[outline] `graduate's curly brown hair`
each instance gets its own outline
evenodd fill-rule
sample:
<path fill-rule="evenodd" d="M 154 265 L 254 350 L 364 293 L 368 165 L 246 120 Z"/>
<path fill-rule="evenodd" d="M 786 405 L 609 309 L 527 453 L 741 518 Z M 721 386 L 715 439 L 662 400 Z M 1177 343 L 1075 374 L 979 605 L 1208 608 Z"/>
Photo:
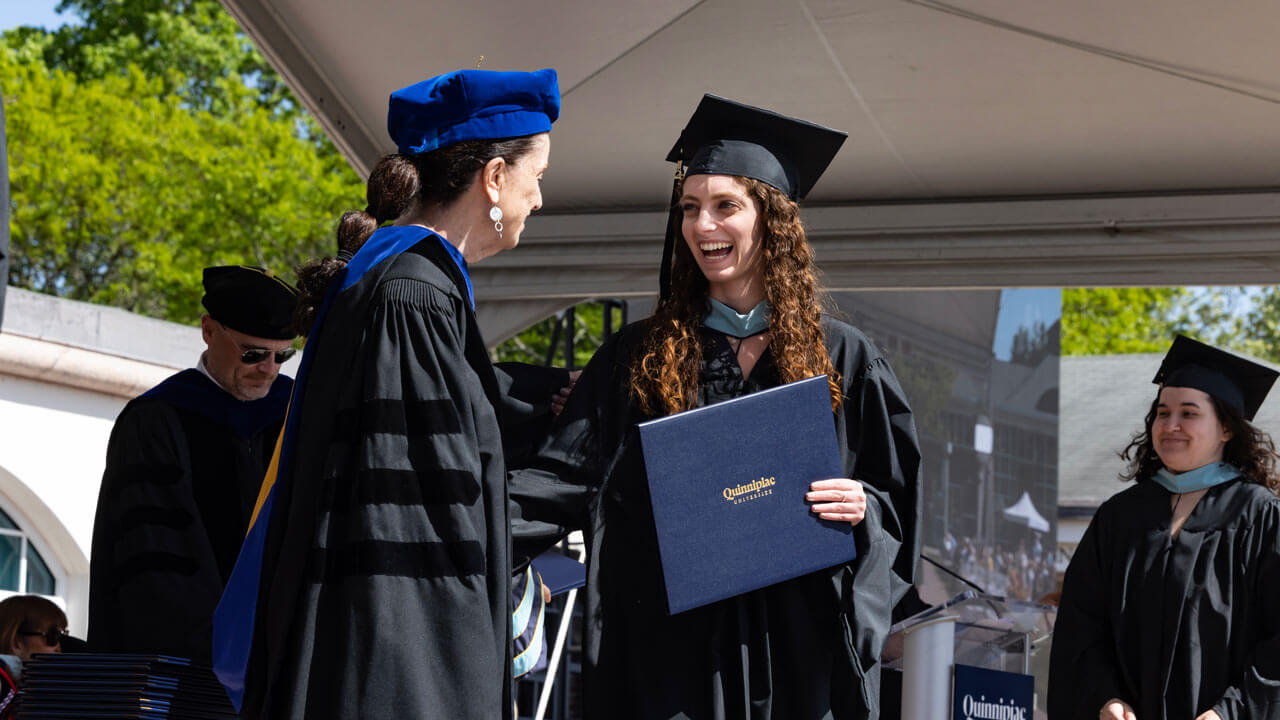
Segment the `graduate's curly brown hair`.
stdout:
<path fill-rule="evenodd" d="M 1216 416 L 1231 436 L 1224 448 L 1223 460 L 1239 469 L 1247 481 L 1262 485 L 1274 492 L 1280 493 L 1280 478 L 1276 471 L 1277 451 L 1270 435 L 1254 426 L 1238 411 L 1210 394 Z M 1126 481 L 1147 480 L 1165 466 L 1154 449 L 1151 430 L 1158 411 L 1159 399 L 1158 394 L 1145 418 L 1143 432 L 1137 434 L 1119 455 L 1131 464 L 1120 477 Z"/>
<path fill-rule="evenodd" d="M 753 179 L 736 177 L 756 204 L 762 231 L 761 249 L 767 300 L 771 308 L 769 319 L 769 349 L 780 380 L 784 383 L 827 374 L 833 412 L 842 402 L 840 377 L 829 358 L 820 322 L 822 309 L 813 254 L 800 219 L 798 205 L 774 187 Z M 708 284 L 682 237 L 681 218 L 677 212 L 673 219 L 676 236 L 671 277 L 671 295 L 656 308 L 630 372 L 630 392 L 637 405 L 649 416 L 661 416 L 689 409 L 696 405 L 702 354 L 699 330 L 708 307 Z"/>

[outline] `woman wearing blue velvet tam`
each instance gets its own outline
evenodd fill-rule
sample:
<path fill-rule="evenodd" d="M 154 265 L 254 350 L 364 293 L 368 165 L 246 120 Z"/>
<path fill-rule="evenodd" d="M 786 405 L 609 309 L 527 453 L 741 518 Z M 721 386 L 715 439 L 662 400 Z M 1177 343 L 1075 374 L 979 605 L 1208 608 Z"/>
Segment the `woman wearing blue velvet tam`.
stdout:
<path fill-rule="evenodd" d="M 1123 478 L 1138 481 L 1101 505 L 1075 552 L 1066 573 L 1051 658 L 1048 710 L 1052 720 L 1255 720 L 1280 718 L 1280 503 L 1275 448 L 1269 436 L 1250 423 L 1278 375 L 1274 370 L 1178 335 L 1154 381 L 1161 386 L 1140 433 L 1123 453 L 1132 463 Z"/>
<path fill-rule="evenodd" d="M 509 380 L 491 365 L 475 315 L 468 265 L 516 245 L 528 216 L 541 206 L 540 180 L 548 165 L 549 131 L 560 110 L 556 73 L 550 69 L 533 72 L 458 71 L 403 88 L 391 95 L 387 127 L 400 152 L 384 157 L 369 177 L 366 211 L 345 213 L 338 230 L 340 255 L 300 270 L 302 328 L 311 328 L 277 460 L 266 481 L 251 531 L 215 619 L 215 664 L 234 701 L 243 699 L 243 715 L 256 718 L 434 718 L 489 720 L 511 717 L 510 556 L 503 436 L 500 429 L 518 409 Z"/>

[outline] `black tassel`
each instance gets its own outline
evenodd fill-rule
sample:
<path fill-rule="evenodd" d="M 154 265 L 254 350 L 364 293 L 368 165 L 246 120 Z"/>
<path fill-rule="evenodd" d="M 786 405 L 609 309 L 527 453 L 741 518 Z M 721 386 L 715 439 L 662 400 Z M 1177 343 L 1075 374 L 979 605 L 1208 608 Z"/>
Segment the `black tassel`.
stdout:
<path fill-rule="evenodd" d="M 670 295 L 671 276 L 674 248 L 677 233 L 676 228 L 677 221 L 681 214 L 678 204 L 681 183 L 684 177 L 684 167 L 682 162 L 678 162 L 675 176 L 673 180 L 668 219 L 665 235 L 663 252 L 660 269 L 660 303 L 666 301 Z"/>

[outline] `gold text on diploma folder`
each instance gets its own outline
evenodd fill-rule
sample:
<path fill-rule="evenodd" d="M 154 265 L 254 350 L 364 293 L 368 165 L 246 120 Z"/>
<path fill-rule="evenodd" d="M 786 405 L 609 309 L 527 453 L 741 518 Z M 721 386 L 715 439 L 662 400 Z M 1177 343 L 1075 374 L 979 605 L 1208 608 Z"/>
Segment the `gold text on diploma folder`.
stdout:
<path fill-rule="evenodd" d="M 724 488 L 722 495 L 725 500 L 737 504 L 772 494 L 772 487 L 776 485 L 776 476 L 761 477 L 757 480 L 730 488 Z"/>

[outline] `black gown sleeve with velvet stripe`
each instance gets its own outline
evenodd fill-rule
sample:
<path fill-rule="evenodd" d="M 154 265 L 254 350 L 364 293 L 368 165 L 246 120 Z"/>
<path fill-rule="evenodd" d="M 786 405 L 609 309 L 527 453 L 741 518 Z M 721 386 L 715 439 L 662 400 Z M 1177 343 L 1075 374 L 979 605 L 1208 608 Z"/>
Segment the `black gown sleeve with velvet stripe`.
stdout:
<path fill-rule="evenodd" d="M 511 716 L 510 561 L 502 439 L 499 426 L 500 391 L 457 270 L 433 236 L 410 249 L 379 264 L 335 298 L 322 326 L 313 331 L 308 352 L 315 352 L 298 418 L 291 471 L 280 480 L 264 558 L 257 630 L 243 709 L 245 717 L 303 718 L 408 717 L 489 720 Z"/>
<path fill-rule="evenodd" d="M 554 420 L 551 401 L 559 390 L 569 385 L 569 373 L 567 369 L 533 365 L 517 362 L 501 362 L 493 365 L 499 392 L 499 417 L 503 435 L 504 455 L 508 466 L 519 465 L 534 452 L 546 437 Z"/>
<path fill-rule="evenodd" d="M 209 663 L 213 613 L 239 551 L 257 491 L 279 432 L 292 381 L 281 375 L 266 398 L 245 402 L 235 399 L 195 369 L 176 374 L 126 406 L 117 419 L 110 438 L 95 519 L 90 574 L 89 646 L 96 652 L 166 654 Z"/>
<path fill-rule="evenodd" d="M 213 550 L 196 504 L 192 482 L 190 449 L 175 409 L 161 403 L 144 403 L 128 406 L 113 427 L 95 523 L 91 571 L 89 644 L 94 651 L 159 653 L 209 662 L 212 614 L 223 587 Z"/>

